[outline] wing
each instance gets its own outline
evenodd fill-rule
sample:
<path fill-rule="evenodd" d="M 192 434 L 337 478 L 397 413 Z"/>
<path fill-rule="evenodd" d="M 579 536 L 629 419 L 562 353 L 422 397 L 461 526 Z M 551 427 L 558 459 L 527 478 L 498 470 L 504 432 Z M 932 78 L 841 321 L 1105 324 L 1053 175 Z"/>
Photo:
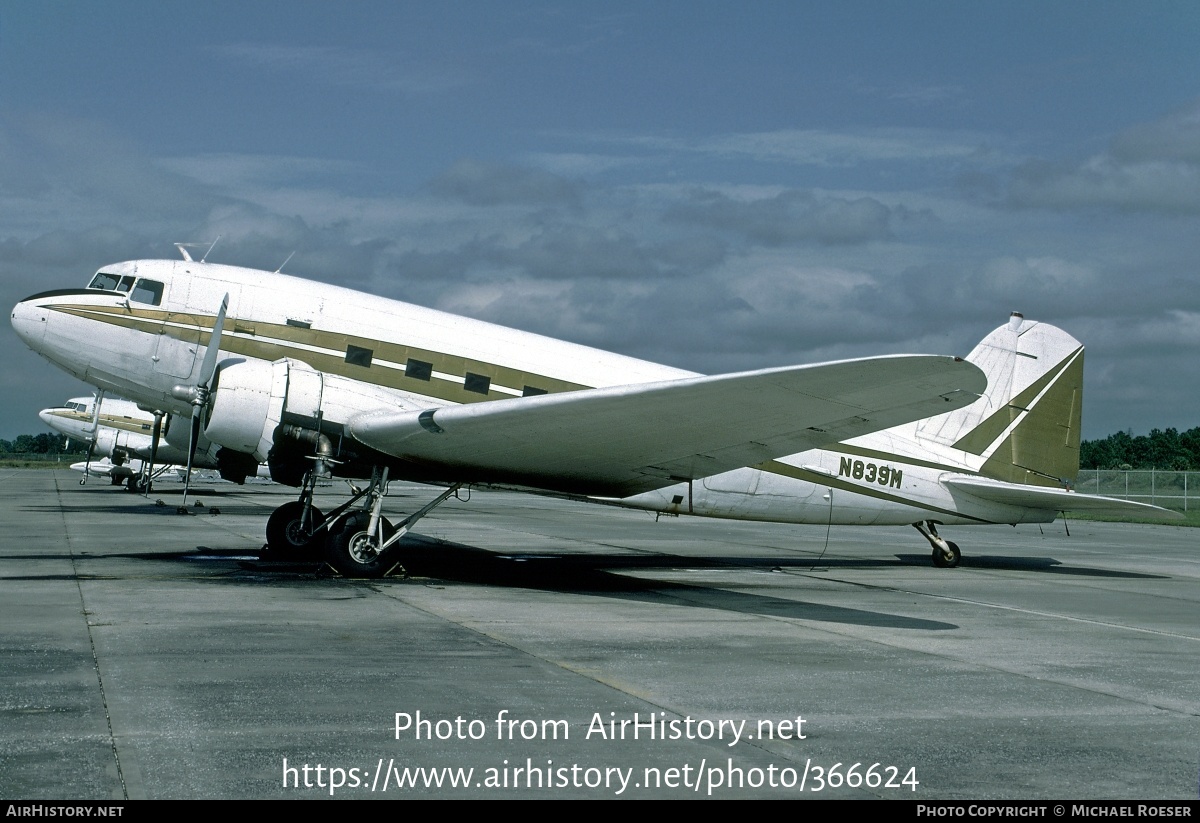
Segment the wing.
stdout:
<path fill-rule="evenodd" d="M 1148 504 L 1116 498 L 1080 493 L 1057 488 L 1021 485 L 980 477 L 961 476 L 942 479 L 942 483 L 948 487 L 988 501 L 1019 507 L 1057 511 L 1072 511 L 1163 520 L 1182 519 L 1181 513 Z"/>
<path fill-rule="evenodd" d="M 612 387 L 407 412 L 376 410 L 353 416 L 345 426 L 349 434 L 365 445 L 409 463 L 425 477 L 451 481 L 506 483 L 577 494 L 626 496 L 772 459 L 971 404 L 987 385 L 981 370 L 968 362 L 952 357 L 903 355 Z"/>

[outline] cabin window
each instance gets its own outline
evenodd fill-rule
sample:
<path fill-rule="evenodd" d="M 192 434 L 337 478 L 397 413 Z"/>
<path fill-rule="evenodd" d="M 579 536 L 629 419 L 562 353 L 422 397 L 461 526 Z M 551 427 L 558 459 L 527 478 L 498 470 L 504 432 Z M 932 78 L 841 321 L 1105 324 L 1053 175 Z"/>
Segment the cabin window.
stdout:
<path fill-rule="evenodd" d="M 467 372 L 465 376 L 464 387 L 465 391 L 487 395 L 490 388 L 490 377 L 473 373 Z"/>
<path fill-rule="evenodd" d="M 348 345 L 345 358 L 345 362 L 364 367 L 370 367 L 373 354 L 373 350 L 352 345 Z"/>
<path fill-rule="evenodd" d="M 164 291 L 164 284 L 157 281 L 146 279 L 139 279 L 130 296 L 133 301 L 157 306 L 161 304 Z"/>
<path fill-rule="evenodd" d="M 432 364 L 427 362 L 414 359 L 410 359 L 407 361 L 405 373 L 407 377 L 420 380 L 429 381 L 432 375 Z"/>
<path fill-rule="evenodd" d="M 297 319 L 288 318 L 286 321 L 286 325 L 298 328 L 305 329 L 311 328 L 311 322 Z"/>
<path fill-rule="evenodd" d="M 523 396 L 527 397 L 547 394 L 548 390 L 533 386 L 525 385 L 523 391 Z"/>

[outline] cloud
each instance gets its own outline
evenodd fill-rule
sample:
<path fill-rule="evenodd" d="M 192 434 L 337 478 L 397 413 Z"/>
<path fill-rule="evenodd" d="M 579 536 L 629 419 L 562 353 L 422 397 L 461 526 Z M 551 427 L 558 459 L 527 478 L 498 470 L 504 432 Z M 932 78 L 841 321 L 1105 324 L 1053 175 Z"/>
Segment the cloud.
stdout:
<path fill-rule="evenodd" d="M 1031 160 L 1015 170 L 1006 201 L 1014 207 L 1062 210 L 1099 209 L 1181 215 L 1200 214 L 1200 100 L 1164 118 L 1128 130 L 1114 137 L 1107 152 L 1090 157 L 1081 162 L 1058 162 Z"/>
<path fill-rule="evenodd" d="M 789 190 L 768 198 L 737 200 L 713 189 L 694 190 L 686 200 L 673 206 L 667 213 L 667 219 L 739 234 L 753 241 L 769 246 L 805 241 L 827 244 L 856 244 L 889 237 L 892 210 L 873 198 L 863 197 L 852 200 L 829 196 L 819 197 L 810 192 Z"/>
<path fill-rule="evenodd" d="M 546 171 L 509 165 L 489 163 L 471 159 L 463 159 L 430 182 L 429 188 L 435 194 L 477 206 L 493 206 L 505 204 L 556 206 L 577 206 L 581 196 L 581 185 Z"/>
<path fill-rule="evenodd" d="M 591 176 L 615 170 L 647 165 L 647 159 L 614 154 L 571 152 L 543 152 L 526 154 L 526 160 L 530 164 L 555 174 L 574 177 Z"/>
<path fill-rule="evenodd" d="M 0 208 L 6 232 L 27 239 L 45 234 L 49 226 L 77 230 L 107 224 L 136 224 L 148 232 L 173 222 L 194 220 L 222 198 L 216 192 L 149 161 L 137 145 L 116 134 L 102 123 L 51 115 L 6 119 L 0 126 Z"/>
<path fill-rule="evenodd" d="M 1092 157 L 1080 165 L 1033 161 L 1016 170 L 1009 187 L 1008 203 L 1016 207 L 1060 210 L 1099 209 L 1184 215 L 1200 213 L 1200 166 L 1181 162 L 1158 161 L 1126 163 L 1110 155 Z"/>
<path fill-rule="evenodd" d="M 249 186 L 291 184 L 303 180 L 310 185 L 314 178 L 342 179 L 364 173 L 361 165 L 351 161 L 292 156 L 216 153 L 183 157 L 166 158 L 155 161 L 157 166 L 206 184 L 227 189 L 237 189 Z"/>
<path fill-rule="evenodd" d="M 409 95 L 427 95 L 440 93 L 469 84 L 469 78 L 460 70 L 441 67 L 403 65 L 395 54 L 365 50 L 354 50 L 330 46 L 308 46 L 238 43 L 214 47 L 214 51 L 222 58 L 269 71 L 307 75 L 317 82 L 328 85 L 378 89 Z"/>
<path fill-rule="evenodd" d="M 978 134 L 922 129 L 881 128 L 850 132 L 792 129 L 722 135 L 694 140 L 658 137 L 627 138 L 623 141 L 641 147 L 768 162 L 831 167 L 851 166 L 866 162 L 955 162 L 990 163 L 1008 162 L 1010 158 L 995 147 L 995 141 Z"/>
<path fill-rule="evenodd" d="M 1191 164 L 1200 164 L 1200 99 L 1158 121 L 1133 127 L 1112 140 L 1111 155 L 1121 162 L 1173 161 Z"/>

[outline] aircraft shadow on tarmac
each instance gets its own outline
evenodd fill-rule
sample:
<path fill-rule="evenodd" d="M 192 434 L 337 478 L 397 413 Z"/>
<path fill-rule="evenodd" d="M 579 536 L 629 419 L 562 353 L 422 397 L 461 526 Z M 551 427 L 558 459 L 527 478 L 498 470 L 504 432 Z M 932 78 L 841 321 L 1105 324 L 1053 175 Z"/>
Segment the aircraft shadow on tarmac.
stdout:
<path fill-rule="evenodd" d="M 594 571 L 638 568 L 638 562 L 646 562 L 650 568 L 675 568 L 786 567 L 799 571 L 884 568 L 898 566 L 930 567 L 929 554 L 894 554 L 895 561 L 880 558 L 820 557 L 768 557 L 691 558 L 684 555 L 654 555 L 649 557 L 626 555 L 518 555 L 501 555 L 469 546 L 433 540 L 414 533 L 406 539 L 406 565 L 412 574 L 504 586 L 502 579 L 478 578 L 473 571 L 489 568 L 489 561 L 497 558 L 555 560 L 569 564 L 586 558 Z M 1114 579 L 1169 579 L 1170 575 L 1162 575 L 1065 565 L 1052 557 L 964 554 L 959 567 Z M 227 493 L 236 496 L 238 489 L 196 487 L 189 493 L 194 502 L 187 510 L 193 516 L 255 514 L 263 512 L 262 506 L 224 500 Z M 183 494 L 181 485 L 154 490 L 155 505 L 146 505 L 148 498 L 130 495 L 122 514 L 130 515 L 179 517 L 177 501 L 171 498 Z M 113 500 L 106 496 L 95 503 L 23 506 L 24 511 L 54 513 L 111 510 Z M 281 572 L 287 567 L 272 562 L 261 566 Z M 180 556 L 175 552 L 161 555 L 138 554 L 140 558 Z M 457 550 L 461 559 L 448 562 L 442 555 L 454 556 Z M 463 552 L 473 553 L 468 562 L 460 556 Z M 561 575 L 565 566 L 560 564 L 554 574 Z M 209 503 L 197 502 L 203 496 L 211 499 Z M 234 551 L 234 555 L 245 556 L 248 551 Z M 395 495 L 399 500 L 410 495 Z M 578 591 L 578 586 L 563 586 Z M 508 572 L 495 569 L 492 574 Z M 930 573 L 954 573 L 945 570 Z"/>
<path fill-rule="evenodd" d="M 1127 579 L 1170 579 L 1169 575 L 1152 574 L 1064 565 L 1062 562 L 1050 557 L 1024 557 L 997 555 L 963 555 L 958 567 L 996 570 L 1045 573 L 1063 575 L 1104 578 Z M 896 557 L 906 565 L 929 565 L 929 558 L 928 554 L 916 555 L 903 555 L 897 554 Z"/>
<path fill-rule="evenodd" d="M 576 554 L 499 554 L 469 546 L 411 535 L 402 555 L 403 570 L 408 576 L 493 587 L 519 588 L 607 597 L 662 606 L 680 606 L 776 617 L 866 626 L 938 631 L 960 628 L 951 623 L 802 601 L 762 594 L 734 591 L 712 586 L 626 575 L 619 571 L 666 571 L 747 568 L 786 574 L 785 565 L 797 572 L 808 571 L 811 561 L 782 561 L 778 558 L 692 558 L 674 555 Z M 273 567 L 284 573 L 311 572 L 314 563 L 243 561 L 238 564 L 247 571 L 270 573 Z M 234 552 L 200 547 L 200 551 L 215 559 L 233 556 Z M 376 586 L 404 580 L 402 576 L 361 582 Z M 318 575 L 328 568 L 321 566 Z"/>

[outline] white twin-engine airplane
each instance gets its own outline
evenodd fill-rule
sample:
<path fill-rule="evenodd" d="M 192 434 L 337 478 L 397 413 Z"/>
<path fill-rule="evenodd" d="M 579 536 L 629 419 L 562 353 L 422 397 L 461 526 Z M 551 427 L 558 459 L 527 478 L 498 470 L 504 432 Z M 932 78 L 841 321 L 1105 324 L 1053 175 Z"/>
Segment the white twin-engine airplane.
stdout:
<path fill-rule="evenodd" d="M 1070 491 L 1078 466 L 1084 348 L 1064 331 L 1014 315 L 966 357 L 899 355 L 706 376 L 287 275 L 194 261 L 184 250 L 184 260 L 135 260 L 103 267 L 85 288 L 44 292 L 18 303 L 11 316 L 16 333 L 36 352 L 86 382 L 167 414 L 191 415 L 190 453 L 201 436 L 220 447 L 218 460 L 249 472 L 267 460 L 273 480 L 300 488 L 299 498 L 276 509 L 266 525 L 269 551 L 285 555 L 315 549 L 345 575 L 378 577 L 397 565 L 397 541 L 418 519 L 466 484 L 495 484 L 591 498 L 663 513 L 796 523 L 915 526 L 930 543 L 935 566 L 957 566 L 960 549 L 937 534 L 937 525 L 1052 521 L 1060 510 L 1132 511 L 1172 516 L 1163 509 Z M 381 514 L 389 477 L 449 485 L 449 489 L 394 528 Z M 316 480 L 330 475 L 371 479 L 349 501 L 326 515 L 311 504 Z"/>
<path fill-rule="evenodd" d="M 125 482 L 130 492 L 149 491 L 153 478 L 174 470 L 185 471 L 188 455 L 190 428 L 186 419 L 180 423 L 168 415 L 157 424 L 159 437 L 155 438 L 156 414 L 142 409 L 130 400 L 102 396 L 96 397 L 74 397 L 61 406 L 40 410 L 39 417 L 47 426 L 69 437 L 90 444 L 88 460 L 79 464 L 86 477 L 97 473 L 109 477 L 115 486 Z M 201 438 L 193 456 L 193 468 L 218 470 L 223 478 L 241 485 L 250 474 L 238 460 L 231 466 L 220 459 L 221 447 Z"/>

